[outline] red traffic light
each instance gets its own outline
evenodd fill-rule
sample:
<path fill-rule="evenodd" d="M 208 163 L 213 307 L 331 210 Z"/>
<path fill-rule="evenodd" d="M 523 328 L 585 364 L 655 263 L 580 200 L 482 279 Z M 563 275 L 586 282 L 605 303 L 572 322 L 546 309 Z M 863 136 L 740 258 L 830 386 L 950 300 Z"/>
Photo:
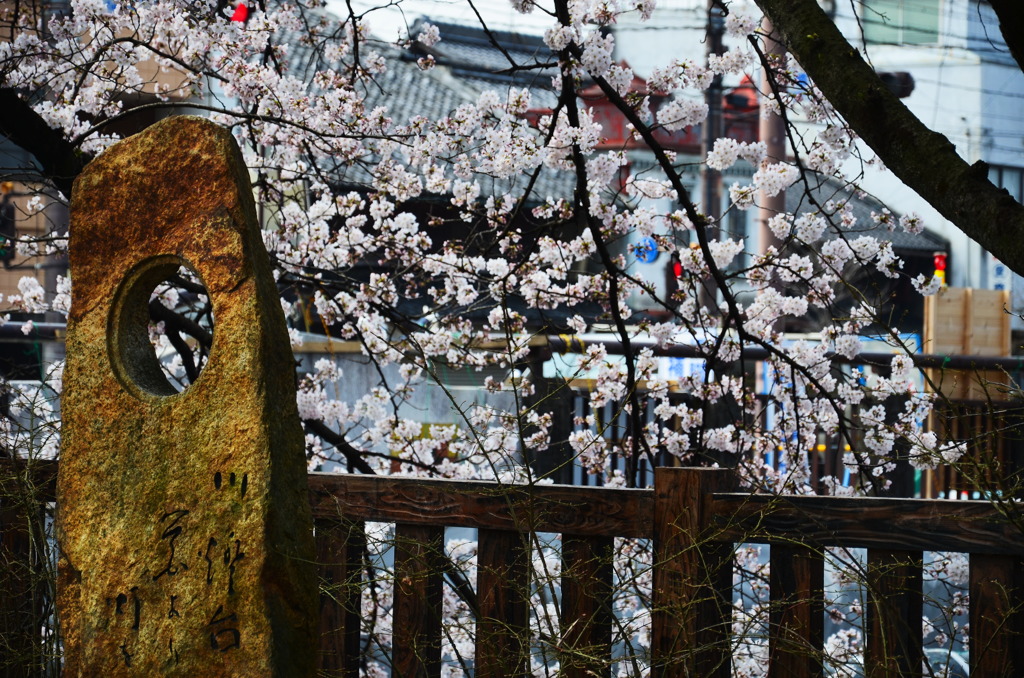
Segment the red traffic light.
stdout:
<path fill-rule="evenodd" d="M 230 21 L 235 22 L 246 23 L 248 16 L 248 9 L 244 1 L 238 3 L 230 20 Z"/>

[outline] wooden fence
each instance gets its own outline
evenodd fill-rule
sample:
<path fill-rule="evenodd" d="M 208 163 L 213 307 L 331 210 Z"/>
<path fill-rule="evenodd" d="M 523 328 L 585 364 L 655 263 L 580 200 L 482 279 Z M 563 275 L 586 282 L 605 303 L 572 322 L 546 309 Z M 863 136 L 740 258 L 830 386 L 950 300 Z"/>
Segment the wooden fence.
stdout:
<path fill-rule="evenodd" d="M 322 581 L 321 620 L 321 667 L 325 675 L 357 676 L 361 649 L 360 588 L 363 584 L 366 521 L 395 523 L 392 675 L 403 677 L 439 676 L 441 660 L 442 541 L 446 525 L 479 529 L 477 587 L 465 593 L 476 616 L 475 675 L 479 678 L 518 676 L 528 672 L 530 533 L 550 532 L 562 535 L 561 638 L 554 640 L 563 677 L 609 676 L 612 655 L 611 552 L 614 537 L 653 539 L 654 555 L 651 649 L 652 675 L 712 678 L 730 676 L 734 544 L 771 543 L 769 676 L 822 676 L 825 547 L 867 548 L 866 676 L 920 676 L 922 671 L 922 551 L 956 551 L 970 554 L 970 659 L 973 678 L 1024 675 L 1021 596 L 1024 533 L 1013 504 L 966 501 L 756 495 L 734 491 L 729 470 L 657 468 L 654 489 L 618 489 L 560 486 L 511 486 L 492 483 L 346 475 L 312 474 L 309 479 Z M 27 553 L 16 515 L 0 513 L 5 577 L 0 614 L 5 628 L 40 628 L 24 592 L 10 571 Z M 52 493 L 53 465 L 42 468 L 39 487 Z M 8 676 L 35 675 L 37 668 L 8 668 Z"/>

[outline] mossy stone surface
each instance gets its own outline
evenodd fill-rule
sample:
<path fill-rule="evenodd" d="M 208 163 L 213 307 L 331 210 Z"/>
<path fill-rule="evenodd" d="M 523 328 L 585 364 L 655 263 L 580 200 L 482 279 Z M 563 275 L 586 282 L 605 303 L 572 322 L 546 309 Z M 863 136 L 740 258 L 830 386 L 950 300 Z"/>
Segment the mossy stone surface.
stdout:
<path fill-rule="evenodd" d="M 209 121 L 185 116 L 170 118 L 112 147 L 90 164 L 75 182 L 72 198 L 70 256 L 72 291 L 62 403 L 63 436 L 58 487 L 58 614 L 65 639 L 65 676 L 312 676 L 316 658 L 316 578 L 302 434 L 295 401 L 294 361 L 268 258 L 260 234 L 247 171 L 231 134 Z M 216 323 L 209 360 L 197 380 L 180 394 L 165 382 L 148 341 L 146 304 L 154 285 L 185 263 L 200 275 L 211 299 Z"/>

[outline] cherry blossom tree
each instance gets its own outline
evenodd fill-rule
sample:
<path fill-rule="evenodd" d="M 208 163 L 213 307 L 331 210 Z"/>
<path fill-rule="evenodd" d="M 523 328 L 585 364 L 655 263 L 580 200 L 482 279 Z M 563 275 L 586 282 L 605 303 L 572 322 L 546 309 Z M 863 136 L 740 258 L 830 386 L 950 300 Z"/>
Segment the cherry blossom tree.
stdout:
<path fill-rule="evenodd" d="M 844 269 L 854 263 L 896 278 L 900 263 L 888 244 L 871 238 L 824 237 L 852 219 L 847 201 L 836 200 L 800 214 L 777 214 L 770 225 L 781 246 L 754 254 L 751 266 L 729 267 L 750 244 L 719 237 L 682 182 L 681 162 L 654 134 L 701 124 L 708 112 L 700 94 L 715 78 L 760 68 L 756 22 L 736 11 L 728 17 L 735 45 L 706 66 L 676 60 L 654 74 L 652 86 L 675 96 L 653 116 L 649 100 L 629 92 L 630 70 L 612 62 L 614 36 L 603 31 L 621 10 L 648 16 L 653 4 L 619 9 L 605 4 L 555 2 L 545 39 L 558 66 L 556 107 L 530 124 L 530 90 L 487 91 L 439 119 L 394 119 L 374 86 L 395 47 L 375 42 L 361 16 L 331 19 L 315 4 L 253 6 L 246 21 L 213 4 L 165 2 L 128 6 L 82 1 L 66 16 L 47 19 L 29 5 L 13 21 L 14 40 L 3 44 L 5 133 L 34 154 L 48 180 L 64 197 L 82 163 L 117 139 L 114 129 L 148 112 L 186 108 L 205 112 L 235 131 L 256 178 L 256 189 L 266 210 L 267 244 L 278 269 L 287 309 L 308 300 L 325 331 L 359 342 L 379 366 L 401 365 L 398 376 L 354 404 L 331 401 L 323 386 L 338 376 L 326 362 L 303 381 L 301 403 L 316 456 L 332 448 L 366 472 L 366 454 L 398 455 L 413 466 L 452 476 L 485 466 L 528 472 L 515 458 L 550 445 L 550 418 L 530 400 L 530 379 L 488 384 L 492 391 L 511 388 L 518 405 L 506 413 L 478 407 L 462 413 L 466 425 L 425 437 L 400 414 L 401 406 L 438 365 L 515 368 L 528 357 L 530 336 L 545 330 L 518 308 L 562 311 L 575 332 L 600 319 L 623 345 L 625 362 L 609 360 L 599 345 L 591 348 L 580 369 L 597 371 L 593 404 L 619 403 L 628 420 L 618 450 L 609 449 L 584 426 L 568 442 L 598 474 L 612 451 L 628 460 L 622 483 L 633 484 L 638 462 L 663 449 L 684 460 L 706 454 L 745 467 L 750 478 L 780 488 L 806 486 L 804 450 L 823 431 L 847 436 L 853 463 L 880 489 L 896 435 L 919 441 L 922 460 L 934 454 L 929 437 L 917 433 L 929 399 L 910 388 L 910 362 L 897 356 L 892 375 L 869 389 L 874 397 L 909 392 L 908 407 L 893 420 L 874 405 L 854 422 L 847 414 L 868 394 L 834 370 L 833 360 L 858 353 L 857 332 L 873 320 L 874 299 L 861 298 L 854 306 L 836 304 Z M 756 168 L 749 184 L 730 188 L 734 211 L 750 208 L 758 191 L 768 196 L 818 179 L 852 151 L 843 123 L 815 89 L 764 92 L 765 107 L 835 122 L 815 145 L 814 158 L 766 158 L 764 144 L 719 139 L 707 155 L 708 166 L 721 171 L 742 160 Z M 576 95 L 583 84 L 593 82 L 617 105 L 655 158 L 657 172 L 613 184 L 626 162 L 623 152 L 598 150 L 602 129 Z M 635 274 L 621 241 L 633 231 L 655 238 L 661 250 L 678 253 L 681 277 L 671 297 L 659 298 L 657 286 Z M 678 383 L 691 404 L 672 404 L 667 383 L 656 375 L 652 347 L 692 342 L 717 376 Z M 752 397 L 749 381 L 727 370 L 751 346 L 765 352 L 778 385 L 770 403 Z M 811 308 L 823 311 L 822 342 L 780 345 L 785 319 L 804 316 Z M 664 321 L 633 321 L 629 298 L 642 294 L 662 307 Z M 784 479 L 756 460 L 776 449 L 794 458 Z M 566 195 L 541 198 L 530 187 L 549 174 L 564 181 Z M 465 228 L 459 240 L 435 241 L 430 225 L 457 223 Z M 423 216 L 414 207 L 428 196 L 442 196 L 448 207 Z M 797 82 L 796 62 L 779 65 L 778 83 Z M 442 37 L 430 26 L 412 39 L 427 47 Z M 655 412 L 654 421 L 643 421 L 640 383 Z M 777 407 L 781 416 L 773 427 L 762 426 L 765 407 Z M 409 299 L 425 301 L 422 313 L 399 312 Z M 664 197 L 677 208 L 660 213 L 648 205 Z M 708 415 L 713 408 L 731 412 L 721 424 Z M 577 312 L 589 301 L 601 305 L 598 314 Z M 540 69 L 535 63 L 508 63 L 511 69 Z M 28 307 L 37 302 L 27 293 L 14 301 Z M 864 444 L 854 444 L 854 430 L 864 429 Z M 175 77 L 153 78 L 155 66 Z M 190 359 L 177 369 L 194 374 Z M 912 218 L 901 228 L 920 228 Z"/>
<path fill-rule="evenodd" d="M 868 269 L 883 280 L 905 276 L 899 256 L 877 230 L 922 231 L 919 218 L 879 212 L 853 236 L 855 183 L 842 169 L 866 141 L 889 167 L 1013 269 L 1024 272 L 1015 243 L 982 224 L 1019 222 L 1021 207 L 908 116 L 812 0 L 786 3 L 758 0 L 795 58 L 768 56 L 755 5 L 731 4 L 727 19 L 730 48 L 703 64 L 667 57 L 641 93 L 630 88 L 634 73 L 613 59 L 614 25 L 622 13 L 650 18 L 654 0 L 624 3 L 591 0 L 513 1 L 516 10 L 549 16 L 545 53 L 525 62 L 507 55 L 509 72 L 552 75 L 552 106 L 535 107 L 536 90 L 518 87 L 484 91 L 438 115 L 395 116 L 382 82 L 396 68 L 425 79 L 439 76 L 430 48 L 445 36 L 430 24 L 396 44 L 374 38 L 371 13 L 331 17 L 318 0 L 246 3 L 246 11 L 209 0 L 115 3 L 75 0 L 66 14 L 47 15 L 43 3 L 5 3 L 0 10 L 0 133 L 30 154 L 49 198 L 65 202 L 84 163 L 146 120 L 178 112 L 205 114 L 232 130 L 249 165 L 284 306 L 298 346 L 301 328 L 356 342 L 379 377 L 376 387 L 354 399 L 337 398 L 344 367 L 326 355 L 298 376 L 310 468 L 544 483 L 531 463 L 557 447 L 605 485 L 635 485 L 644 461 L 734 465 L 746 486 L 767 492 L 886 493 L 898 463 L 922 468 L 955 461 L 963 451 L 922 427 L 936 396 L 921 388 L 909 350 L 880 318 L 878 294 L 850 283 L 852 272 Z M 718 77 L 738 78 L 766 69 L 772 74 L 760 108 L 784 116 L 793 132 L 786 156 L 769 157 L 764 143 L 716 139 L 699 158 L 686 158 L 666 147 L 664 134 L 707 123 L 704 92 Z M 805 193 L 804 208 L 768 220 L 775 243 L 760 249 L 727 233 L 690 192 L 684 173 L 695 160 L 717 171 L 749 166 L 749 179 L 729 187 L 730 211 L 744 211 L 785 190 Z M 180 349 L 168 372 L 186 382 L 196 377 L 210 341 L 210 311 L 200 281 L 184 272 L 151 303 L 155 345 Z M 608 341 L 587 344 L 573 370 L 593 381 L 587 413 L 561 436 L 550 403 L 565 384 L 543 379 L 537 345 L 549 333 L 582 335 L 597 324 Z M 411 413 L 422 390 L 443 383 L 442 370 L 489 370 L 473 401 L 450 394 L 455 423 L 425 428 Z M 623 543 L 617 565 L 632 588 L 618 598 L 621 643 L 644 645 L 644 567 L 643 545 Z M 593 111 L 578 94 L 595 85 L 628 121 L 632 140 L 651 151 L 653 166 L 633 173 L 624 149 L 608 149 Z M 639 273 L 630 235 L 649 237 L 677 263 L 670 290 Z M 868 326 L 886 328 L 892 363 L 868 381 L 850 370 Z M 47 295 L 32 279 L 7 303 L 20 311 L 67 311 L 68 280 Z M 707 362 L 702 373 L 669 380 L 659 373 L 657 353 L 674 348 Z M 838 473 L 818 478 L 807 452 L 827 438 L 847 451 Z M 786 341 L 786 327 L 813 314 L 820 339 Z M 20 245 L 24 251 L 59 252 L 61 233 Z M 368 588 L 367 603 L 386 622 L 387 592 Z M 60 421 L 44 410 L 47 451 L 55 450 Z M 549 549 L 537 548 L 537 576 L 553 576 Z M 26 447 L 26 433 L 8 424 L 9 449 Z M 38 398 L 15 398 L 14 411 L 39 411 Z M 453 563 L 472 563 L 472 547 L 452 547 Z M 921 294 L 934 294 L 940 282 L 920 276 L 914 281 Z M 451 652 L 464 655 L 465 635 L 453 631 Z M 843 188 L 825 200 L 816 192 L 826 181 Z M 885 130 L 863 107 L 885 107 Z M 453 619 L 467 603 L 455 595 L 446 604 Z M 752 354 L 763 367 L 757 376 L 743 372 Z M 424 56 L 416 63 L 398 58 L 413 46 Z M 755 675 L 761 654 L 753 650 L 746 670 Z M 185 302 L 196 302 L 198 316 L 183 319 Z M 756 556 L 747 555 L 748 570 L 763 577 Z M 809 138 L 800 121 L 823 122 Z M 594 414 L 606 406 L 616 413 L 610 420 Z M 561 187 L 559 194 L 540 194 L 541 186 Z M 651 92 L 670 97 L 656 107 Z M 195 356 L 183 336 L 197 338 Z M 51 379 L 59 394 L 60 366 Z"/>

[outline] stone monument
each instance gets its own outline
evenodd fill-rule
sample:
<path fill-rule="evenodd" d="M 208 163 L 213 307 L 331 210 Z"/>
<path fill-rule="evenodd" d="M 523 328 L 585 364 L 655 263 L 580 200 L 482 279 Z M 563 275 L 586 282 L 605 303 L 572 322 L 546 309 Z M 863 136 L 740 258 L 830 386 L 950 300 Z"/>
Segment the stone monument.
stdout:
<path fill-rule="evenodd" d="M 250 182 L 239 149 L 227 131 L 202 118 L 175 116 L 117 144 L 90 163 L 75 183 L 71 211 L 70 269 L 73 287 L 62 404 L 63 438 L 58 485 L 58 612 L 64 640 L 65 676 L 310 676 L 316 661 L 316 577 L 302 433 L 295 400 L 294 361 L 271 269 L 258 226 Z M 148 336 L 148 305 L 153 288 L 184 265 L 200 276 L 212 302 L 215 325 L 208 363 L 195 382 L 179 394 L 164 377 Z"/>

